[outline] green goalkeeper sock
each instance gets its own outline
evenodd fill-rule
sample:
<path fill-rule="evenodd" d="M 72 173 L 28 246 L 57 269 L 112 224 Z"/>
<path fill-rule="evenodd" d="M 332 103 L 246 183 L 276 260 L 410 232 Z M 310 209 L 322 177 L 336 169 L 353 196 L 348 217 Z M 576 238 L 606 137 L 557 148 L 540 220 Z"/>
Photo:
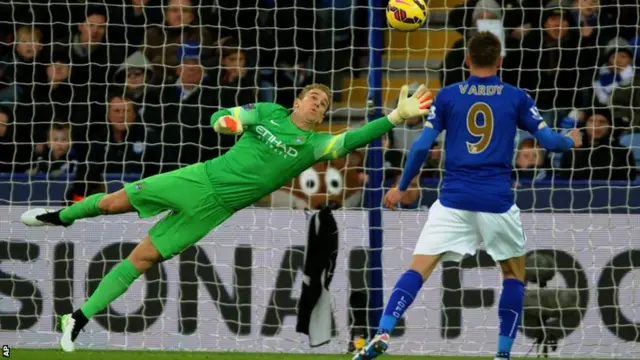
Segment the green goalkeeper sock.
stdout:
<path fill-rule="evenodd" d="M 141 274 L 137 271 L 129 260 L 125 259 L 108 273 L 99 284 L 97 288 L 87 301 L 80 308 L 81 312 L 89 319 L 99 312 L 106 308 L 112 302 L 122 295 Z"/>
<path fill-rule="evenodd" d="M 90 196 L 62 210 L 59 215 L 61 221 L 67 224 L 71 223 L 79 219 L 98 216 L 103 214 L 98 207 L 100 200 L 107 194 L 103 193 L 98 193 Z"/>

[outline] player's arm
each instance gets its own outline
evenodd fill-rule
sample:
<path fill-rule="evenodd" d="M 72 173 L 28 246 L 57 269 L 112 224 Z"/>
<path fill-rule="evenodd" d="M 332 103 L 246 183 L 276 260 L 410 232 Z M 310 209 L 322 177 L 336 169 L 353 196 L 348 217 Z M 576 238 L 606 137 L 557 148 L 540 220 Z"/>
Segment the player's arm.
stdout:
<path fill-rule="evenodd" d="M 244 131 L 244 126 L 256 124 L 260 120 L 259 105 L 261 104 L 250 104 L 246 105 L 220 110 L 211 115 L 210 119 L 211 125 L 215 131 L 222 134 L 239 135 Z"/>
<path fill-rule="evenodd" d="M 419 173 L 426 158 L 434 142 L 440 133 L 445 128 L 446 108 L 447 101 L 445 92 L 441 91 L 433 106 L 431 107 L 429 116 L 425 122 L 425 126 L 421 134 L 412 145 L 407 158 L 398 186 L 387 192 L 383 201 L 384 205 L 388 208 L 393 210 L 405 195 L 407 190 L 412 182 Z"/>
<path fill-rule="evenodd" d="M 532 134 L 543 147 L 551 151 L 558 152 L 562 152 L 567 151 L 574 147 L 581 147 L 581 135 L 578 129 L 574 129 L 566 135 L 557 133 L 547 126 L 534 103 L 532 98 L 523 92 L 523 99 L 521 103 L 519 123 L 520 128 L 527 131 Z"/>
<path fill-rule="evenodd" d="M 430 114 L 425 122 L 424 128 L 421 134 L 412 145 L 407 157 L 400 181 L 397 188 L 402 192 L 406 191 L 414 178 L 418 175 L 423 164 L 434 142 L 444 127 L 444 118 L 446 110 L 446 94 L 441 92 L 431 110 Z"/>
<path fill-rule="evenodd" d="M 424 86 L 420 86 L 412 96 L 408 98 L 408 86 L 404 85 L 401 89 L 398 105 L 396 109 L 387 116 L 369 122 L 360 128 L 348 131 L 344 133 L 332 137 L 322 151 L 319 159 L 333 159 L 342 157 L 351 152 L 366 145 L 376 139 L 387 133 L 395 126 L 402 124 L 408 119 L 420 116 L 425 116 L 429 114 L 429 110 L 432 102 L 432 95 Z"/>
<path fill-rule="evenodd" d="M 440 131 L 433 128 L 433 125 L 427 121 L 421 134 L 412 145 L 407 157 L 407 159 L 397 188 L 401 191 L 406 191 L 415 177 L 418 175 L 430 150 Z"/>

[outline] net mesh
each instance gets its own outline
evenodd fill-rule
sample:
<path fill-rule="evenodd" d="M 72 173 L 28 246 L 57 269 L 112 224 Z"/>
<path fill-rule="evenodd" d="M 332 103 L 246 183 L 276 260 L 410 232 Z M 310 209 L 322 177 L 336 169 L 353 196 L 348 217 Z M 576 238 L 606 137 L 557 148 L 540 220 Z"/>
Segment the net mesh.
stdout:
<path fill-rule="evenodd" d="M 547 154 L 524 132 L 515 137 L 514 184 L 529 248 L 523 335 L 519 335 L 514 352 L 524 355 L 538 338 L 558 342 L 557 354 L 564 357 L 639 357 L 640 325 L 637 313 L 640 253 L 636 248 L 638 187 L 635 181 L 639 137 L 634 134 L 640 119 L 640 75 L 636 76 L 638 33 L 638 4 L 631 0 L 555 1 L 431 0 L 427 26 L 411 34 L 380 28 L 385 45 L 381 70 L 368 67 L 369 14 L 385 11 L 362 0 L 323 1 L 219 0 L 214 2 L 141 0 L 93 2 L 58 0 L 48 2 L 22 1 L 0 4 L 0 280 L 0 324 L 5 342 L 20 347 L 55 347 L 59 333 L 55 317 L 78 308 L 111 268 L 125 257 L 156 221 L 129 215 L 86 219 L 69 228 L 25 228 L 19 215 L 30 207 L 67 205 L 93 193 L 117 191 L 125 183 L 220 156 L 238 139 L 213 132 L 208 119 L 216 110 L 255 102 L 275 102 L 290 109 L 300 89 L 316 81 L 333 89 L 332 108 L 317 130 L 336 133 L 363 125 L 371 107 L 367 74 L 380 71 L 383 112 L 393 109 L 402 84 L 425 84 L 433 92 L 468 77 L 464 54 L 468 38 L 480 28 L 498 33 L 504 44 L 502 80 L 529 90 L 546 122 L 557 130 L 583 128 L 586 148 L 570 156 Z M 78 347 L 93 348 L 344 352 L 367 325 L 369 220 L 369 211 L 381 205 L 365 202 L 368 151 L 384 151 L 384 190 L 397 183 L 406 154 L 422 128 L 420 122 L 392 130 L 383 140 L 383 148 L 357 150 L 344 160 L 316 164 L 286 186 L 237 214 L 183 254 L 152 268 L 106 311 L 97 315 L 78 339 Z M 500 277 L 487 253 L 483 252 L 458 264 L 446 263 L 433 274 L 394 335 L 393 352 L 413 354 L 491 355 L 495 351 Z M 308 337 L 295 332 L 308 228 L 305 208 L 316 208 L 330 201 L 345 209 L 334 213 L 339 227 L 340 249 L 330 293 L 337 335 L 329 345 L 310 350 Z M 405 212 L 383 212 L 384 236 L 383 263 L 385 296 L 407 265 L 442 178 L 442 137 L 431 151 L 422 172 L 401 204 Z"/>

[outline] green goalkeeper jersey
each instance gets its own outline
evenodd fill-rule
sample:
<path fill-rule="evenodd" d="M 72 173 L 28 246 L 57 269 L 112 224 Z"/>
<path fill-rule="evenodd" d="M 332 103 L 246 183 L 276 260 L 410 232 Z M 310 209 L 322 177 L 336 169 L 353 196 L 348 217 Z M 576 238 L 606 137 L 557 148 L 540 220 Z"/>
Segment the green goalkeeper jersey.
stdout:
<path fill-rule="evenodd" d="M 238 142 L 224 155 L 206 162 L 205 167 L 215 192 L 226 206 L 235 211 L 248 206 L 288 183 L 295 177 L 318 161 L 339 158 L 381 136 L 394 126 L 386 117 L 370 122 L 361 128 L 336 135 L 303 130 L 297 127 L 290 118 L 290 111 L 279 105 L 271 103 L 257 103 L 218 111 L 211 116 L 212 127 L 221 116 L 230 115 L 242 122 L 244 131 Z"/>

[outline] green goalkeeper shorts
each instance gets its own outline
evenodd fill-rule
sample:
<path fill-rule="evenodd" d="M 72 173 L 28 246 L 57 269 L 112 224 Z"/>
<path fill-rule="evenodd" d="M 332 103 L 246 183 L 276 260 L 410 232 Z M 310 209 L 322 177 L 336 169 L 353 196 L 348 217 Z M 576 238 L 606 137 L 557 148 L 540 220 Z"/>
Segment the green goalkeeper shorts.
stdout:
<path fill-rule="evenodd" d="M 152 242 L 164 259 L 168 259 L 178 254 L 204 237 L 213 229 L 231 217 L 233 212 L 224 206 L 215 192 L 205 172 L 204 164 L 199 163 L 171 172 L 157 175 L 131 183 L 126 184 L 124 188 L 133 207 L 138 211 L 140 218 L 148 218 L 169 210 L 165 216 L 150 229 L 149 235 Z"/>

